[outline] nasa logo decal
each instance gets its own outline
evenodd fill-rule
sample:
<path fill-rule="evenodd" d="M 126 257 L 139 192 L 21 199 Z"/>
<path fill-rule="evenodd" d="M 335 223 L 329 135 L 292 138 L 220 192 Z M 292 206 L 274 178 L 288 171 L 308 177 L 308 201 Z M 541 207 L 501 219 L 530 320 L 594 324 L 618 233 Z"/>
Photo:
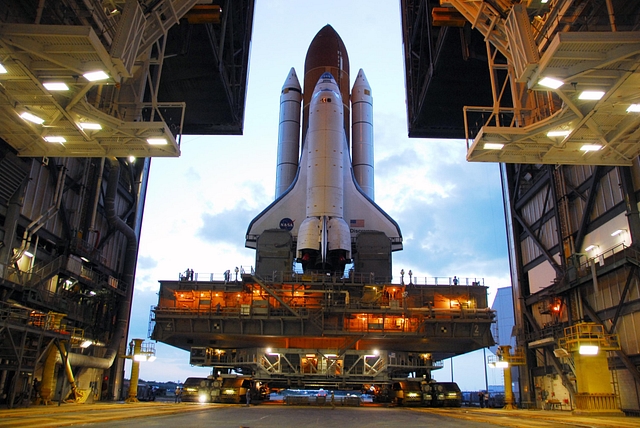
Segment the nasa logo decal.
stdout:
<path fill-rule="evenodd" d="M 294 226 L 294 221 L 289 218 L 283 218 L 280 222 L 280 226 L 279 224 L 280 229 L 291 231 L 292 230 Z"/>

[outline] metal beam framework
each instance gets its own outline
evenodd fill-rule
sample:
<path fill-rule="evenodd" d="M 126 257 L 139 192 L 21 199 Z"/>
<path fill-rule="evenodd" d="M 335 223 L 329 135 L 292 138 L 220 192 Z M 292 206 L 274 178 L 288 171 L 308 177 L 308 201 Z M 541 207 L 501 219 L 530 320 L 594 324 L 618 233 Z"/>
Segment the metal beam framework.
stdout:
<path fill-rule="evenodd" d="M 139 2 L 126 2 L 121 13 L 95 17 L 94 25 L 99 27 L 109 21 L 109 31 L 99 35 L 92 25 L 49 25 L 27 23 L 0 23 L 0 58 L 7 72 L 0 75 L 3 84 L 0 92 L 2 116 L 0 137 L 14 147 L 19 156 L 46 157 L 94 157 L 111 156 L 124 157 L 179 156 L 179 142 L 184 116 L 184 103 L 158 103 L 157 96 L 158 75 L 151 77 L 149 68 L 158 63 L 157 71 L 161 68 L 167 31 L 195 4 L 196 0 L 163 0 L 155 4 L 154 8 L 145 10 Z M 101 71 L 104 77 L 93 80 L 86 73 Z M 165 122 L 166 115 L 179 119 L 170 123 Z M 30 119 L 25 119 L 25 113 L 31 114 Z M 101 5 L 94 10 L 103 11 Z"/>
<path fill-rule="evenodd" d="M 252 379 L 274 385 L 278 382 L 286 384 L 336 385 L 334 386 L 359 385 L 366 383 L 384 383 L 396 378 L 405 378 L 413 371 L 419 379 L 423 373 L 428 376 L 431 371 L 441 369 L 443 365 L 442 361 L 433 362 L 429 353 L 390 352 L 381 350 L 374 353 L 370 350 L 349 350 L 337 355 L 334 350 L 322 349 L 253 348 L 235 349 L 227 349 L 215 347 L 192 347 L 190 354 L 190 363 L 195 366 L 211 367 L 214 372 L 220 371 L 224 372 L 232 370 L 238 372 L 254 374 Z"/>
<path fill-rule="evenodd" d="M 589 303 L 598 294 L 585 293 L 586 289 L 597 288 L 598 278 L 614 277 L 617 271 L 625 270 L 625 281 L 618 301 L 613 302 L 612 306 L 601 311 L 612 321 L 608 332 L 613 332 L 622 314 L 628 314 L 633 302 L 624 303 L 631 286 L 637 282 L 638 255 L 632 248 L 617 252 L 623 247 L 607 252 L 602 248 L 604 264 L 600 267 L 596 263 L 599 259 L 597 254 L 585 262 L 584 255 L 576 254 L 583 245 L 585 236 L 600 226 L 603 213 L 595 210 L 600 197 L 598 190 L 600 183 L 612 175 L 616 177 L 619 170 L 622 176 L 629 168 L 623 167 L 616 169 L 598 167 L 592 168 L 583 183 L 573 183 L 571 167 L 557 167 L 551 175 L 549 169 L 523 164 L 505 166 L 509 188 L 509 199 L 512 207 L 511 218 L 518 220 L 513 223 L 513 233 L 516 238 L 515 250 L 525 262 L 530 261 L 522 254 L 522 243 L 527 237 L 541 255 L 536 261 L 518 265 L 520 287 L 519 294 L 524 305 L 523 313 L 516 317 L 519 334 L 519 343 L 526 343 L 550 337 L 554 338 L 554 345 L 562 335 L 562 327 L 581 319 L 580 314 L 585 313 L 593 322 L 604 323 Z M 551 264 L 556 271 L 555 283 L 533 294 L 528 285 L 529 271 L 541 262 Z M 533 313 L 545 306 L 550 299 L 562 302 L 564 309 L 554 317 L 552 324 L 558 327 L 541 329 Z M 559 247 L 555 241 L 551 247 L 540 239 L 543 226 L 549 222 L 555 230 L 564 230 L 562 235 L 563 245 Z M 545 360 L 560 376 L 566 376 L 566 366 L 552 353 L 553 349 L 544 347 Z M 619 359 L 627 369 L 635 368 L 633 374 L 635 378 L 637 370 L 624 350 L 615 351 Z M 534 354 L 529 353 L 527 370 L 533 374 L 537 366 Z M 531 212 L 537 212 L 530 226 L 521 219 L 531 217 Z M 571 390 L 572 381 L 563 378 L 563 384 Z M 632 187 L 633 194 L 622 196 L 625 200 L 637 193 Z M 568 212 L 579 215 L 571 219 Z M 561 266 L 555 262 L 558 257 L 562 262 Z M 623 194 L 630 188 L 622 186 Z M 542 209 L 533 207 L 541 203 Z M 534 381 L 529 377 L 530 384 Z"/>
<path fill-rule="evenodd" d="M 603 4 L 594 5 L 580 0 L 559 2 L 554 7 L 555 14 L 507 1 L 477 2 L 450 0 L 448 4 L 463 15 L 486 39 L 490 70 L 494 75 L 500 70 L 508 70 L 504 87 L 494 87 L 494 101 L 492 106 L 467 106 L 464 111 L 467 128 L 467 160 L 475 162 L 495 162 L 549 164 L 629 165 L 640 153 L 637 143 L 640 115 L 628 109 L 637 102 L 635 91 L 639 79 L 637 71 L 640 67 L 640 43 L 636 24 L 625 19 L 627 25 L 615 24 Z M 547 86 L 543 78 L 552 78 L 561 83 L 555 89 Z M 484 123 L 477 131 L 473 125 L 480 120 Z M 585 15 L 576 20 L 582 10 Z M 617 1 L 618 10 L 624 9 Z"/>

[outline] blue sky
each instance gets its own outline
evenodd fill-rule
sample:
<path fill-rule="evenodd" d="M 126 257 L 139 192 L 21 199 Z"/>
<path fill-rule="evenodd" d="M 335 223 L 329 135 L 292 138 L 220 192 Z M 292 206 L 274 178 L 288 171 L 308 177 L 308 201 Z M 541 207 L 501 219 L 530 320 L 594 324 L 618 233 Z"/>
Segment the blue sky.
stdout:
<path fill-rule="evenodd" d="M 255 251 L 244 248 L 244 237 L 248 223 L 274 199 L 279 102 L 281 87 L 292 66 L 302 79 L 306 51 L 315 34 L 326 24 L 332 25 L 344 41 L 349 55 L 352 84 L 359 69 L 363 69 L 372 88 L 374 111 L 375 201 L 400 225 L 404 240 L 404 251 L 394 253 L 393 270 L 399 282 L 399 270 L 412 271 L 416 277 L 459 277 L 482 278 L 490 288 L 490 303 L 497 288 L 510 286 L 503 211 L 498 164 L 467 164 L 465 142 L 461 140 L 441 140 L 411 139 L 407 137 L 403 51 L 399 4 L 379 1 L 257 1 L 255 9 L 244 131 L 244 136 L 189 136 L 182 139 L 181 158 L 170 159 L 154 158 L 152 162 L 142 229 L 129 338 L 147 338 L 150 307 L 157 303 L 158 280 L 178 279 L 178 274 L 189 267 L 198 273 L 214 273 L 220 280 L 225 269 L 254 265 Z M 157 343 L 157 361 L 141 365 L 141 379 L 162 381 L 183 381 L 187 376 L 208 374 L 209 370 L 190 367 L 187 353 Z M 484 389 L 484 369 L 481 351 L 454 359 L 454 379 L 464 389 Z M 448 380 L 452 377 L 449 362 L 445 362 L 445 368 L 433 374 L 439 379 Z"/>

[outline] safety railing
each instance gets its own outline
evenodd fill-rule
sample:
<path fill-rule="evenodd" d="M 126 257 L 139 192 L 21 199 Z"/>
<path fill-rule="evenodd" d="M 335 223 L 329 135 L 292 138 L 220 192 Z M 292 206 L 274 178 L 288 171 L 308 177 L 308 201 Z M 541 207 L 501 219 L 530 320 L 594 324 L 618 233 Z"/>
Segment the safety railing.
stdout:
<path fill-rule="evenodd" d="M 348 273 L 343 277 L 321 273 L 301 273 L 293 271 L 274 271 L 270 274 L 258 277 L 264 282 L 281 283 L 279 282 L 336 283 L 373 284 L 384 284 L 406 286 L 485 286 L 485 278 L 477 277 L 461 277 L 453 276 L 433 277 L 410 275 L 408 271 L 395 277 L 381 277 L 374 274 L 356 273 Z M 178 274 L 179 281 L 190 282 L 210 282 L 223 281 L 227 283 L 241 282 L 244 276 L 249 275 L 256 276 L 253 267 L 240 266 L 237 273 L 234 269 L 219 273 L 197 272 L 190 273 L 189 269 Z"/>
<path fill-rule="evenodd" d="M 615 393 L 575 393 L 575 405 L 577 410 L 587 410 L 592 412 L 617 410 Z"/>
<path fill-rule="evenodd" d="M 614 264 L 624 259 L 630 259 L 635 261 L 640 267 L 640 252 L 639 252 L 633 248 L 626 246 L 623 242 L 597 254 L 591 255 L 581 254 L 575 254 L 574 258 L 576 261 L 575 265 L 577 273 L 577 277 L 580 278 L 590 275 L 592 273 L 591 266 L 595 264 L 602 266 L 606 264 Z"/>

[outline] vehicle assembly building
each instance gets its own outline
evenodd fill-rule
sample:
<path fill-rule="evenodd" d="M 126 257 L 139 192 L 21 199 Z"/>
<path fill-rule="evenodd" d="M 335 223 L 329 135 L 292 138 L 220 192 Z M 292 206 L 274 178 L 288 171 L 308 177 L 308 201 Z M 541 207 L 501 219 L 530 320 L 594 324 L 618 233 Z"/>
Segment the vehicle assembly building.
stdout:
<path fill-rule="evenodd" d="M 466 138 L 469 162 L 500 162 L 506 217 L 515 315 L 517 355 L 502 355 L 503 363 L 517 363 L 521 400 L 540 408 L 557 401 L 581 413 L 639 412 L 640 350 L 638 251 L 639 230 L 640 152 L 640 3 L 621 0 L 480 1 L 402 1 L 409 127 L 410 136 Z M 454 84 L 469 90 L 452 90 Z"/>
<path fill-rule="evenodd" d="M 78 402 L 120 398 L 138 247 L 151 156 L 179 156 L 181 134 L 242 134 L 253 2 L 234 1 L 226 8 L 193 0 L 127 1 L 0 1 L 0 6 L 0 406 L 20 406 L 37 395 L 42 403 L 69 399 Z M 187 71 L 180 65 L 185 61 L 191 65 Z"/>

